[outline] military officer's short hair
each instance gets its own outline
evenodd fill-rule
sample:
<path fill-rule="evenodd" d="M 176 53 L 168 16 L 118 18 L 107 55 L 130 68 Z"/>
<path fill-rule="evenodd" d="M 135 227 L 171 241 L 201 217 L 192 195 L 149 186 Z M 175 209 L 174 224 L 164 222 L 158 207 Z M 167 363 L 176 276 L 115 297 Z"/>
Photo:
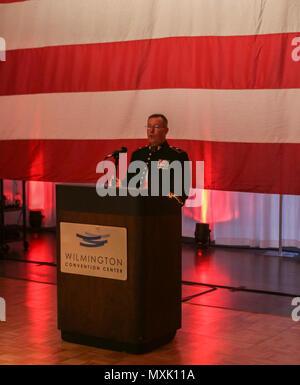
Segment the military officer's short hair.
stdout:
<path fill-rule="evenodd" d="M 151 118 L 162 118 L 162 119 L 164 123 L 164 127 L 168 127 L 168 121 L 166 117 L 162 114 L 161 114 L 155 113 L 157 114 L 153 114 L 148 117 L 148 121 Z"/>

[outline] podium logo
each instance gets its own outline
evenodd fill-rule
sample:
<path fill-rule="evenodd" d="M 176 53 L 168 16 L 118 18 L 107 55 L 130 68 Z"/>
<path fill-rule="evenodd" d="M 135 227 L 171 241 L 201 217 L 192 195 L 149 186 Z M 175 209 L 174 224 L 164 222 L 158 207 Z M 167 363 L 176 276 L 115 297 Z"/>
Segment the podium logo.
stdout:
<path fill-rule="evenodd" d="M 76 236 L 78 238 L 81 240 L 80 245 L 84 247 L 99 247 L 103 246 L 108 243 L 108 240 L 104 238 L 107 238 L 111 236 L 109 234 L 103 235 L 92 234 L 87 232 L 83 233 L 85 234 L 81 234 L 77 233 Z"/>
<path fill-rule="evenodd" d="M 4 298 L 0 297 L 0 322 L 5 322 L 6 320 L 6 304 Z"/>

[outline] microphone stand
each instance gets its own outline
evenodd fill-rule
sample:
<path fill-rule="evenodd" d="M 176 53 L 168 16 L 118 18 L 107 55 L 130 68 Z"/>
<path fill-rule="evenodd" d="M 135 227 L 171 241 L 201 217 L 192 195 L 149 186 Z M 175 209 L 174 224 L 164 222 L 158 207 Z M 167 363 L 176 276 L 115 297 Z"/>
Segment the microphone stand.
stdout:
<path fill-rule="evenodd" d="M 117 178 L 117 173 L 119 161 L 119 152 L 117 152 L 117 153 L 113 155 L 114 160 L 115 164 L 115 174 L 112 180 L 112 186 L 115 187 Z"/>
<path fill-rule="evenodd" d="M 108 159 L 108 158 L 112 157 L 114 158 L 115 166 L 115 174 L 112 179 L 112 187 L 114 187 L 116 186 L 117 176 L 118 172 L 117 172 L 119 161 L 119 157 L 120 153 L 127 153 L 127 149 L 126 147 L 122 147 L 121 149 L 110 154 L 105 157 L 104 160 Z"/>

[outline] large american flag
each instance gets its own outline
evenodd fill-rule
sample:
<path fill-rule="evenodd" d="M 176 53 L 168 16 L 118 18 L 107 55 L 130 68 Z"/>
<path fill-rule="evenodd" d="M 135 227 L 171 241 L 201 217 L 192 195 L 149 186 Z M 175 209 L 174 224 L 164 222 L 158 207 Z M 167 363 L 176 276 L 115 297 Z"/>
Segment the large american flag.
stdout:
<path fill-rule="evenodd" d="M 146 143 L 146 117 L 153 113 L 164 113 L 169 119 L 169 143 L 188 151 L 191 160 L 205 160 L 205 189 L 296 194 L 300 191 L 300 0 L 52 0 L 38 0 L 18 1 L 0 0 L 0 35 L 6 42 L 6 61 L 0 61 L 0 178 L 76 182 L 94 182 L 100 177 L 96 173 L 96 165 L 105 155 L 122 146 L 127 146 L 129 152 Z"/>

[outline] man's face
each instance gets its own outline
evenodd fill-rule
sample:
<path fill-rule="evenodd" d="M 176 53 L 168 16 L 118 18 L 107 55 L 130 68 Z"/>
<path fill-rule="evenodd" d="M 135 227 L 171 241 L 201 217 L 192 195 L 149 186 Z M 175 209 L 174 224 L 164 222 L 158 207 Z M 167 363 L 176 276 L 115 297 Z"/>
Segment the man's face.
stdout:
<path fill-rule="evenodd" d="M 157 118 L 150 118 L 147 123 L 147 134 L 148 140 L 150 145 L 154 146 L 162 144 L 166 139 L 166 135 L 168 131 L 168 127 L 164 127 L 164 123 L 163 118 L 159 117 Z"/>

